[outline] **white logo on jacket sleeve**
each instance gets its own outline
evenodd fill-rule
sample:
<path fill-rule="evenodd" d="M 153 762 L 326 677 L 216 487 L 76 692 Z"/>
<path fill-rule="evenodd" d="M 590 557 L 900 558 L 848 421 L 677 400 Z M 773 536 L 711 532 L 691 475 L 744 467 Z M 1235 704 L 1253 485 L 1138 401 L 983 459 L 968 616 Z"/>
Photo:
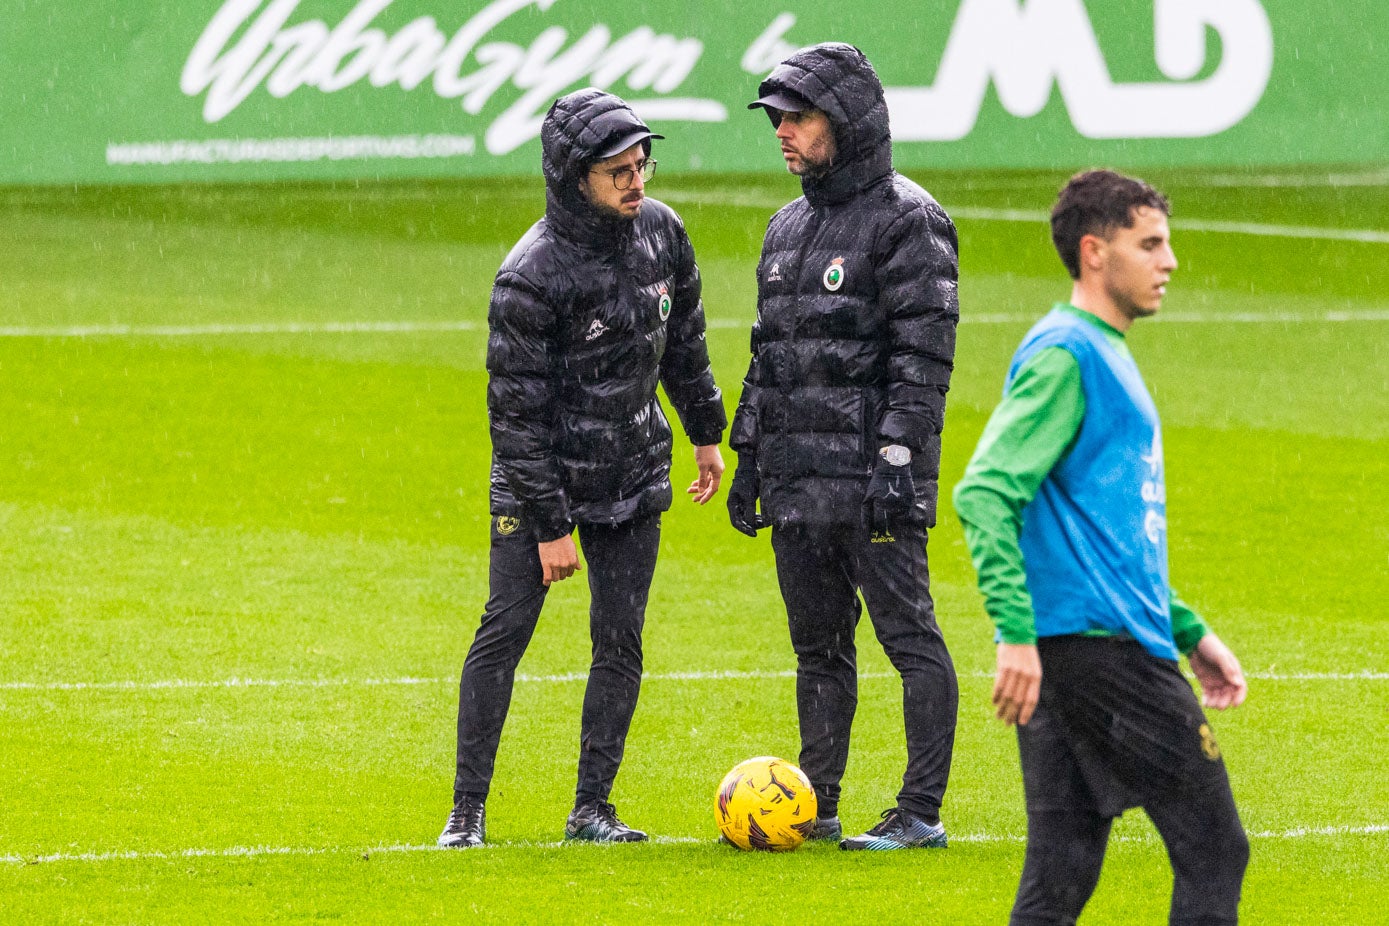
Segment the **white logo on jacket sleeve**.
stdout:
<path fill-rule="evenodd" d="M 585 338 L 585 342 L 591 342 L 607 332 L 610 329 L 602 323 L 600 319 L 595 318 L 592 322 Z"/>
<path fill-rule="evenodd" d="M 774 262 L 771 267 L 766 278 L 766 282 L 778 282 L 783 280 L 778 262 Z"/>

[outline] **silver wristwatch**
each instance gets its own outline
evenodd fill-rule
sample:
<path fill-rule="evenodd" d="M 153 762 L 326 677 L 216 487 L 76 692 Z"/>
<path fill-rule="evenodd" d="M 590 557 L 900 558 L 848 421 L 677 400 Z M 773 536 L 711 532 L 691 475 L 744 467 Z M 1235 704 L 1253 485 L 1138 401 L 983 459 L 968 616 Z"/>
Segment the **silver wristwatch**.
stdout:
<path fill-rule="evenodd" d="M 904 466 L 911 462 L 912 457 L 912 453 L 907 447 L 896 444 L 883 447 L 879 452 L 880 456 L 889 464 L 895 466 Z"/>

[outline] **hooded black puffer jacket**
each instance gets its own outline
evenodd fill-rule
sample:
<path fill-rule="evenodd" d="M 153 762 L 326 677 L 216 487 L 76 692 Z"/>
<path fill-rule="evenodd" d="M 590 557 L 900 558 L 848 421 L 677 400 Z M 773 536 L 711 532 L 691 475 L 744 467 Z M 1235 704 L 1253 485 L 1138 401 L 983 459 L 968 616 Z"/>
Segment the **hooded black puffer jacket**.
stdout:
<path fill-rule="evenodd" d="M 672 432 L 656 396 L 657 382 L 662 383 L 694 445 L 719 444 L 727 420 L 709 367 L 699 273 L 691 245 L 679 217 L 663 203 L 647 198 L 634 221 L 599 214 L 581 194 L 578 183 L 612 139 L 646 128 L 619 97 L 589 88 L 556 101 L 544 121 L 541 135 L 547 200 L 546 213 L 516 244 L 497 273 L 489 307 L 488 404 L 493 454 L 490 501 L 492 514 L 518 516 L 544 542 L 567 534 L 575 523 L 617 523 L 669 508 L 673 497 L 669 478 Z"/>
<path fill-rule="evenodd" d="M 867 59 L 851 45 L 830 42 L 797 53 L 775 68 L 759 89 L 759 95 L 790 90 L 828 115 L 837 145 L 836 159 L 827 175 L 802 180 L 804 195 L 772 216 L 758 267 L 758 311 L 751 338 L 752 358 L 729 440 L 743 467 L 755 457 L 764 515 L 775 525 L 857 523 L 861 507 L 878 451 L 886 445 L 901 444 L 912 450 L 917 521 L 934 526 L 945 398 L 952 370 L 958 312 L 957 231 L 932 195 L 892 169 L 888 114 L 880 81 Z"/>

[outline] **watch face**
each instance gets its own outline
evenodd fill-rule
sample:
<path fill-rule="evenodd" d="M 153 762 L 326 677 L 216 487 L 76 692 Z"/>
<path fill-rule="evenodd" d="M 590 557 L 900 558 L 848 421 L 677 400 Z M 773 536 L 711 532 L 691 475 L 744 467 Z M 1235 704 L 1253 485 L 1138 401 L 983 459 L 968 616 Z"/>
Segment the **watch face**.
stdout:
<path fill-rule="evenodd" d="M 882 449 L 881 454 L 888 463 L 895 466 L 900 466 L 905 465 L 910 462 L 912 456 L 909 449 L 900 445 L 891 445 Z"/>

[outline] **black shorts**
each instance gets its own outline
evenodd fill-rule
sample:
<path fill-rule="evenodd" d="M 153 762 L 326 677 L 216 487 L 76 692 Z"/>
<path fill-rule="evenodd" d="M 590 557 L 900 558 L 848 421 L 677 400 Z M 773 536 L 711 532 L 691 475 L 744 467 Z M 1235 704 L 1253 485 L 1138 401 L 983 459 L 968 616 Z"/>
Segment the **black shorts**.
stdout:
<path fill-rule="evenodd" d="M 1050 803 L 1049 794 L 1072 805 L 1084 796 L 1045 786 L 1073 767 L 1079 772 L 1092 803 L 1088 809 L 1108 818 L 1155 801 L 1228 789 L 1228 779 L 1219 746 L 1191 686 L 1175 662 L 1154 656 L 1130 638 L 1067 636 L 1040 638 L 1038 645 L 1043 674 L 1037 718 L 1018 731 L 1029 805 Z"/>

